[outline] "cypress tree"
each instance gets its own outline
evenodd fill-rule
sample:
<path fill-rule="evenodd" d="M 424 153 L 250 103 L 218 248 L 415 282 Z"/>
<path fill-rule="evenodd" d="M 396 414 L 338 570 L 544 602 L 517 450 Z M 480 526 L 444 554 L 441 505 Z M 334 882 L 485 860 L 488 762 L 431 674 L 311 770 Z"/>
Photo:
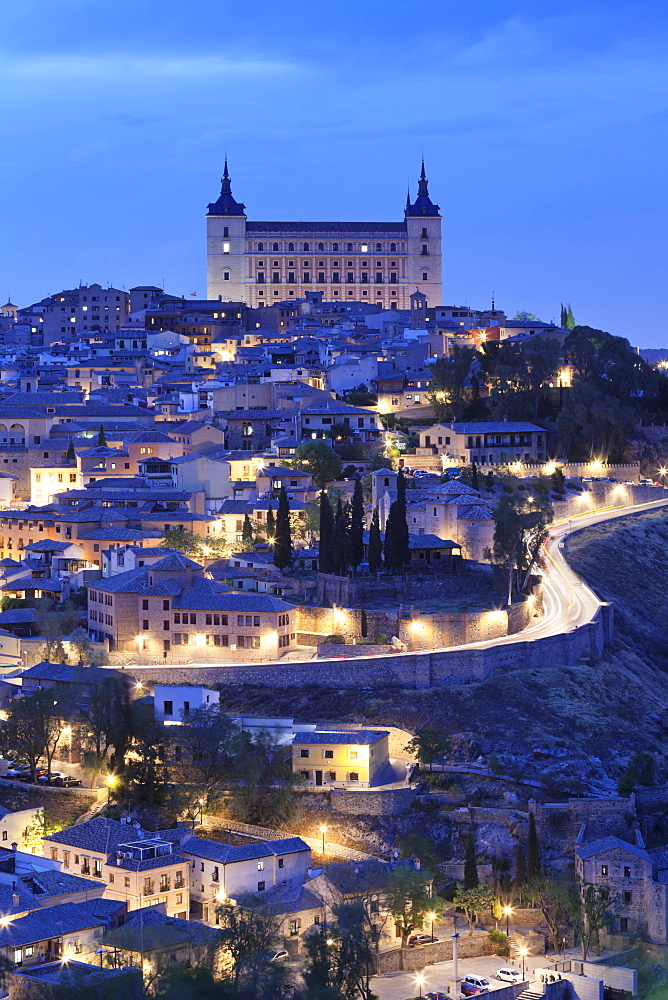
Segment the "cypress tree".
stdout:
<path fill-rule="evenodd" d="M 540 863 L 540 849 L 538 837 L 535 825 L 534 813 L 530 813 L 529 818 L 529 826 L 527 844 L 527 875 L 529 882 L 540 875 L 541 868 Z"/>
<path fill-rule="evenodd" d="M 383 554 L 385 566 L 388 572 L 393 573 L 401 566 L 399 551 L 398 527 L 397 526 L 400 516 L 398 506 L 398 501 L 393 501 L 391 505 L 387 520 L 385 526 L 385 536 L 383 550 Z"/>
<path fill-rule="evenodd" d="M 522 896 L 522 892 L 527 880 L 527 871 L 526 862 L 522 845 L 518 842 L 516 851 L 515 874 L 513 885 L 515 892 L 521 903 Z"/>
<path fill-rule="evenodd" d="M 487 474 L 485 481 L 487 488 L 491 490 L 494 486 L 494 473 L 490 470 Z"/>
<path fill-rule="evenodd" d="M 361 638 L 367 638 L 368 634 L 368 624 L 367 619 L 366 612 L 364 608 L 362 608 L 361 613 L 361 624 L 360 622 L 361 630 Z"/>
<path fill-rule="evenodd" d="M 273 549 L 273 562 L 281 571 L 292 562 L 292 546 L 289 503 L 287 493 L 284 486 L 281 486 L 279 497 L 276 520 L 275 542 Z"/>
<path fill-rule="evenodd" d="M 104 428 L 102 424 L 100 424 L 97 440 L 97 447 L 107 447 L 107 442 L 105 433 Z"/>
<path fill-rule="evenodd" d="M 396 548 L 397 556 L 397 568 L 410 564 L 409 530 L 408 532 L 406 497 L 406 480 L 402 470 L 400 468 L 397 480 L 397 510 L 395 516 Z"/>
<path fill-rule="evenodd" d="M 350 561 L 350 542 L 348 532 L 348 515 L 347 510 L 339 496 L 334 522 L 333 551 L 333 556 L 334 572 L 340 575 L 345 575 Z"/>
<path fill-rule="evenodd" d="M 475 491 L 479 491 L 478 473 L 476 461 L 472 461 L 472 467 L 471 486 Z"/>
<path fill-rule="evenodd" d="M 268 539 L 273 539 L 275 536 L 275 520 L 272 506 L 270 504 L 267 512 L 266 529 L 266 534 Z"/>
<path fill-rule="evenodd" d="M 469 833 L 467 837 L 464 870 L 464 889 L 473 889 L 477 887 L 479 883 L 478 877 L 477 862 L 474 837 L 473 833 Z"/>
<path fill-rule="evenodd" d="M 356 569 L 363 560 L 364 556 L 363 531 L 364 531 L 364 503 L 363 492 L 360 478 L 358 474 L 355 479 L 355 484 L 352 501 L 350 525 L 350 543 L 351 565 Z"/>
<path fill-rule="evenodd" d="M 330 502 L 326 491 L 322 490 L 320 494 L 320 499 L 319 546 L 319 571 L 322 573 L 333 573 L 333 547 L 334 525 L 333 515 Z"/>
<path fill-rule="evenodd" d="M 382 543 L 380 534 L 378 509 L 376 507 L 373 512 L 370 528 L 368 550 L 368 562 L 370 572 L 377 573 L 382 564 Z"/>
<path fill-rule="evenodd" d="M 247 513 L 244 518 L 242 533 L 242 541 L 245 543 L 249 543 L 252 545 L 254 539 L 253 528 L 251 521 Z"/>
<path fill-rule="evenodd" d="M 66 457 L 67 463 L 76 463 L 76 455 L 74 447 L 74 444 L 72 440 L 70 440 Z"/>

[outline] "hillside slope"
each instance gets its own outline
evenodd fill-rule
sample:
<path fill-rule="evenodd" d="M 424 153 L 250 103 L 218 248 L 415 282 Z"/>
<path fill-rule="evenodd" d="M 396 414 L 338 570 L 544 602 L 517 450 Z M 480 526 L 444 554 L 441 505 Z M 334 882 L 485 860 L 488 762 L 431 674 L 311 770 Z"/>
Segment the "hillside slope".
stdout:
<path fill-rule="evenodd" d="M 458 738 L 459 757 L 470 758 L 495 753 L 526 777 L 551 772 L 556 785 L 576 791 L 580 775 L 604 788 L 611 787 L 633 751 L 648 750 L 663 759 L 668 723 L 668 516 L 662 511 L 587 528 L 570 539 L 566 555 L 573 566 L 604 599 L 611 600 L 615 606 L 616 640 L 599 661 L 584 660 L 573 666 L 547 662 L 540 668 L 521 667 L 497 673 L 483 682 L 422 691 L 391 687 L 355 690 L 323 688 L 316 685 L 271 690 L 271 711 L 304 720 L 353 720 L 361 723 L 392 724 L 411 729 L 423 724 L 441 725 Z M 225 688 L 222 699 L 228 711 L 267 712 L 267 687 L 248 686 Z"/>

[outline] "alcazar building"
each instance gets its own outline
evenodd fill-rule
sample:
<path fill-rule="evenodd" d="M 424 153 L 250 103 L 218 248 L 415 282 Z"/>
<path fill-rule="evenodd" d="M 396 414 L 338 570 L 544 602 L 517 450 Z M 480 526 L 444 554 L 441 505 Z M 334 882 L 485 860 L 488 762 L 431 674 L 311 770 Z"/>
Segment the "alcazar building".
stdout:
<path fill-rule="evenodd" d="M 402 222 L 266 222 L 248 220 L 244 205 L 234 199 L 226 160 L 219 199 L 207 207 L 207 271 L 208 297 L 244 302 L 251 307 L 305 297 L 306 292 L 321 291 L 325 301 L 366 301 L 380 304 L 383 308 L 409 309 L 409 295 L 417 289 L 425 294 L 432 304 L 442 302 L 441 273 L 441 218 L 438 206 L 431 201 L 423 162 L 415 201 L 411 202 L 409 193 Z"/>

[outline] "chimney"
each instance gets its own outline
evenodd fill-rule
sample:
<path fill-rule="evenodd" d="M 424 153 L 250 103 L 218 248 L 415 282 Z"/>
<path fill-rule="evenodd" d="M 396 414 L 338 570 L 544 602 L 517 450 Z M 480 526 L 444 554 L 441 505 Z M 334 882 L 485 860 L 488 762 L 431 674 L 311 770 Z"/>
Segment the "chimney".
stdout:
<path fill-rule="evenodd" d="M 18 851 L 17 850 L 17 842 L 12 842 L 11 846 L 11 850 L 14 852 Z"/>

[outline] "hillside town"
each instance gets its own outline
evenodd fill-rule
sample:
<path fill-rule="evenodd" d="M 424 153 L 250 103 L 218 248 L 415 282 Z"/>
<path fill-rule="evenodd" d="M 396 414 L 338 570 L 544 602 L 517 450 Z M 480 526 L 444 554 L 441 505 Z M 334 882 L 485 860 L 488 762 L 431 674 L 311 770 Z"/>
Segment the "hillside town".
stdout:
<path fill-rule="evenodd" d="M 156 285 L 83 284 L 0 310 L 0 832 L 0 995 L 12 998 L 78 996 L 316 1000 L 400 1000 L 498 994 L 498 1000 L 622 998 L 640 995 L 633 948 L 668 946 L 668 793 L 661 710 L 652 717 L 648 744 L 623 743 L 585 757 L 565 724 L 529 723 L 547 687 L 531 684 L 548 666 L 595 698 L 584 673 L 620 649 L 615 604 L 574 570 L 579 541 L 632 517 L 655 528 L 668 504 L 668 378 L 657 359 L 644 359 L 625 339 L 577 322 L 568 304 L 546 322 L 527 312 L 442 304 L 441 213 L 431 196 L 424 160 L 400 223 L 254 222 L 234 195 L 226 159 L 219 193 L 207 210 L 207 298 L 170 293 Z M 497 695 L 497 705 L 483 709 L 483 691 L 518 669 L 532 704 Z M 481 694 L 459 717 L 447 707 L 467 689 Z M 502 715 L 494 736 L 482 719 Z"/>

